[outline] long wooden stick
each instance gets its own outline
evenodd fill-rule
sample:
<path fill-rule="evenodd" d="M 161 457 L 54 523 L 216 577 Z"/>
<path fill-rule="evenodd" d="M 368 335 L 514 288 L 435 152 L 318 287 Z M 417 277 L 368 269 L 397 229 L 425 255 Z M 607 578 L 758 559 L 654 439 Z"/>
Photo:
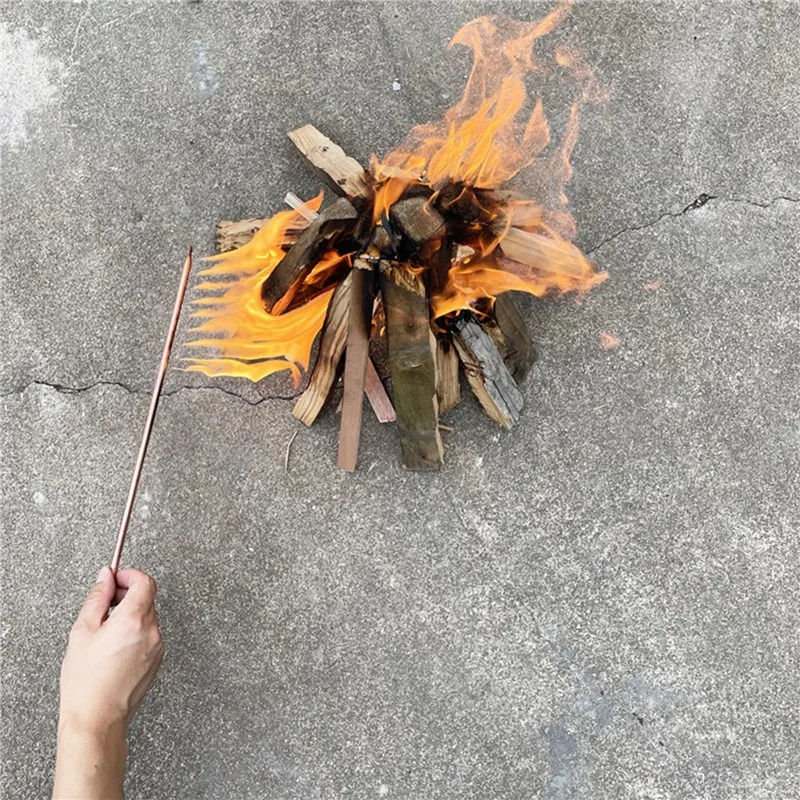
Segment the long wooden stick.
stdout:
<path fill-rule="evenodd" d="M 133 508 L 160 397 L 161 390 L 166 373 L 192 265 L 192 250 L 190 246 L 184 266 L 166 339 L 162 353 L 141 442 L 122 519 L 119 530 L 115 548 L 110 565 L 112 573 L 116 574 L 118 568 Z"/>
<path fill-rule="evenodd" d="M 294 416 L 308 426 L 315 421 L 328 397 L 337 376 L 340 362 L 346 346 L 348 322 L 350 311 L 352 270 L 337 287 L 330 302 L 323 327 L 318 356 L 307 387 L 296 403 L 292 412 Z"/>
<path fill-rule="evenodd" d="M 354 471 L 356 467 L 360 434 L 367 365 L 371 316 L 373 271 L 367 267 L 361 268 L 357 259 L 352 269 L 352 281 L 350 301 L 350 310 L 345 358 L 344 389 L 337 468 L 346 471 Z"/>

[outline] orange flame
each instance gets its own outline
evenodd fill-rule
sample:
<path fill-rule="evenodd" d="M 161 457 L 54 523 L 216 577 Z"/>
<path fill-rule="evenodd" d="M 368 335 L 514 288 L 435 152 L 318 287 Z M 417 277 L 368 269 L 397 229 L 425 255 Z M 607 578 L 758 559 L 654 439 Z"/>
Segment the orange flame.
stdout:
<path fill-rule="evenodd" d="M 306 304 L 282 314 L 270 314 L 264 308 L 261 297 L 262 284 L 284 256 L 283 246 L 292 244 L 308 222 L 297 210 L 276 213 L 247 244 L 237 250 L 207 259 L 221 263 L 202 271 L 200 275 L 218 275 L 237 280 L 204 281 L 195 288 L 211 293 L 193 302 L 203 307 L 192 315 L 205 321 L 192 331 L 215 335 L 190 341 L 187 346 L 218 348 L 219 357 L 189 359 L 188 371 L 198 371 L 210 376 L 242 377 L 257 381 L 275 372 L 289 370 L 296 386 L 300 380 L 300 369 L 307 370 L 313 343 L 323 324 L 333 290 L 321 291 Z M 343 259 L 337 256 L 322 258 L 311 273 L 316 281 Z M 321 194 L 306 204 L 315 211 L 320 207 L 322 199 Z"/>
<path fill-rule="evenodd" d="M 567 0 L 537 23 L 486 17 L 476 19 L 464 26 L 450 42 L 472 49 L 474 63 L 461 100 L 447 111 L 440 122 L 414 127 L 404 142 L 381 162 L 373 160 L 372 170 L 379 182 L 373 219 L 377 221 L 414 181 L 438 189 L 454 182 L 478 189 L 495 189 L 528 166 L 538 194 L 537 202 L 516 199 L 498 203 L 499 212 L 489 231 L 459 244 L 475 249 L 477 256 L 453 263 L 446 286 L 431 299 L 433 318 L 473 307 L 480 299 L 494 299 L 499 293 L 513 289 L 541 296 L 554 292 L 585 291 L 607 277 L 595 272 L 594 265 L 569 241 L 576 233 L 564 188 L 572 173 L 570 158 L 577 139 L 581 102 L 602 99 L 592 70 L 574 50 L 561 46 L 554 51 L 554 66 L 568 71 L 580 88 L 559 142 L 549 155 L 541 153 L 550 144 L 550 131 L 541 99 L 536 98 L 529 113 L 522 112 L 528 102 L 525 80 L 532 73 L 544 75 L 548 73 L 533 57 L 532 49 L 539 39 L 552 31 L 571 10 L 572 0 Z"/>
<path fill-rule="evenodd" d="M 550 133 L 541 101 L 537 100 L 526 120 L 518 120 L 527 99 L 525 79 L 530 72 L 544 70 L 533 58 L 532 50 L 536 40 L 552 31 L 571 9 L 572 0 L 567 0 L 536 23 L 480 17 L 462 27 L 451 40 L 450 46 L 460 44 L 473 50 L 473 66 L 461 101 L 448 110 L 440 122 L 416 126 L 409 134 L 402 146 L 392 151 L 374 171 L 378 179 L 390 178 L 424 182 L 437 188 L 447 182 L 463 182 L 475 187 L 494 188 L 507 181 L 536 158 L 549 142 Z M 581 79 L 585 65 L 566 51 L 556 61 L 557 65 L 570 70 Z"/>
<path fill-rule="evenodd" d="M 472 263 L 454 264 L 449 272 L 447 285 L 442 292 L 431 297 L 432 316 L 436 318 L 466 309 L 472 309 L 477 301 L 484 299 L 494 300 L 499 294 L 508 291 L 520 291 L 540 297 L 556 292 L 585 291 L 606 279 L 607 273 L 594 273 L 590 267 L 579 275 L 571 274 L 565 270 L 552 271 L 548 273 L 506 259 L 494 260 Z"/>

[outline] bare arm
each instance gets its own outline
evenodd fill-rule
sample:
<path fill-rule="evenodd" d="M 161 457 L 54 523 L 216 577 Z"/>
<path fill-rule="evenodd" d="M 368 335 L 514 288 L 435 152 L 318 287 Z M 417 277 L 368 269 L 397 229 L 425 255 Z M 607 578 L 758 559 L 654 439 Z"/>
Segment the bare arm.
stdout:
<path fill-rule="evenodd" d="M 61 690 L 54 800 L 118 800 L 123 797 L 123 782 L 127 750 L 126 739 L 128 724 L 154 679 L 163 657 L 163 647 L 154 606 L 156 587 L 152 578 L 137 570 L 122 570 L 115 576 L 105 567 L 82 607 L 72 630 L 61 672 Z M 109 614 L 114 603 L 118 606 Z"/>

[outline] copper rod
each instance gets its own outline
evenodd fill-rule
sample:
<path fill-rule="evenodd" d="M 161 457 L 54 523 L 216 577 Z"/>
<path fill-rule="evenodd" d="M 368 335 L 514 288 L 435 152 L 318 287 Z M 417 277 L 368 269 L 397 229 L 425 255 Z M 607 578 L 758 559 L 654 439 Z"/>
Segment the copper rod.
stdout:
<path fill-rule="evenodd" d="M 192 250 L 190 246 L 183 270 L 169 328 L 157 374 L 138 454 L 112 560 L 110 565 L 112 573 L 116 574 L 119 567 L 120 560 L 136 496 L 149 441 L 171 352 L 192 265 Z"/>

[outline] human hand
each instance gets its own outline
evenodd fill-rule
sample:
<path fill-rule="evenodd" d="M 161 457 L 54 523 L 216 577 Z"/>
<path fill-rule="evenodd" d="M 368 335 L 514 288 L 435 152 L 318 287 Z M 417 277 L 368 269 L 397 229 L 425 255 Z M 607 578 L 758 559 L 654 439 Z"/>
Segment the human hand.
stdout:
<path fill-rule="evenodd" d="M 98 581 L 88 595 L 71 630 L 68 647 L 62 665 L 59 731 L 68 728 L 81 733 L 104 735 L 112 729 L 126 730 L 129 722 L 154 680 L 162 660 L 164 648 L 158 625 L 154 604 L 156 585 L 152 578 L 140 570 L 128 569 L 119 571 L 115 577 L 106 566 L 98 576 Z"/>
<path fill-rule="evenodd" d="M 61 691 L 57 754 L 53 796 L 54 800 L 122 800 L 126 753 L 126 735 L 128 724 L 154 679 L 163 657 L 163 645 L 154 608 L 156 583 L 143 572 L 131 569 L 119 571 L 115 577 L 106 566 L 86 599 L 72 628 L 61 670 Z"/>

